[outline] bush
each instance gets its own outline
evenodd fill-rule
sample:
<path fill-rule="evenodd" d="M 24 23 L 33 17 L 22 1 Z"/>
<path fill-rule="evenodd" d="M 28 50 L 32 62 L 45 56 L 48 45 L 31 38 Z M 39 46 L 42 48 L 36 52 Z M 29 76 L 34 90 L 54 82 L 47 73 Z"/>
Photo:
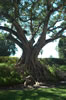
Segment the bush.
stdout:
<path fill-rule="evenodd" d="M 8 64 L 16 63 L 18 59 L 17 57 L 10 57 L 6 56 L 8 57 L 2 56 L 0 56 L 0 63 L 10 63 Z"/>
<path fill-rule="evenodd" d="M 62 71 L 66 71 L 66 65 L 62 65 L 58 68 Z"/>
<path fill-rule="evenodd" d="M 14 68 L 4 67 L 0 67 L 0 86 L 10 85 L 14 85 L 19 83 L 23 83 L 24 82 L 23 77 L 16 72 Z"/>
<path fill-rule="evenodd" d="M 18 58 L 14 57 L 0 57 L 0 66 L 6 66 L 11 67 L 16 64 L 16 63 L 18 60 Z"/>
<path fill-rule="evenodd" d="M 53 58 L 45 58 L 43 59 L 39 59 L 42 64 L 47 64 L 48 65 L 49 63 L 50 66 L 55 65 L 66 65 L 66 59 Z"/>
<path fill-rule="evenodd" d="M 0 63 L 0 67 L 5 67 L 3 66 L 7 67 L 9 65 L 6 63 Z"/>

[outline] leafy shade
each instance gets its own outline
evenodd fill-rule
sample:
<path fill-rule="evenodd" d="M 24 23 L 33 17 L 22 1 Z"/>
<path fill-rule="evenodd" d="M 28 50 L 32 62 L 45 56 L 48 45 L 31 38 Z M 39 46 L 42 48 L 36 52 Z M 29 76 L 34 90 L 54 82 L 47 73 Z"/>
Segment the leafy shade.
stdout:
<path fill-rule="evenodd" d="M 0 56 L 10 56 L 11 54 L 14 55 L 15 54 L 16 48 L 15 44 L 11 41 L 6 39 L 7 34 L 4 34 L 4 36 L 1 32 L 0 34 Z"/>

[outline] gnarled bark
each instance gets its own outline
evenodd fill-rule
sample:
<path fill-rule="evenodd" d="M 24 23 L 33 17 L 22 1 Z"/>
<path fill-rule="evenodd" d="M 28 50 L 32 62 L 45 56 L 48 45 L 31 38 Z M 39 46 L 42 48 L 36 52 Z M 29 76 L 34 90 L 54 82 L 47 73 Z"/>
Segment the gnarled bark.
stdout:
<path fill-rule="evenodd" d="M 30 76 L 31 74 L 36 81 L 40 81 L 44 82 L 45 81 L 49 81 L 53 79 L 53 76 L 45 65 L 42 65 L 38 60 L 36 56 L 34 55 L 35 51 L 33 53 L 32 49 L 28 49 L 27 51 L 24 51 L 22 56 L 19 61 L 17 65 L 16 65 L 18 70 L 16 71 L 18 71 L 24 75 L 24 72 L 28 72 Z"/>

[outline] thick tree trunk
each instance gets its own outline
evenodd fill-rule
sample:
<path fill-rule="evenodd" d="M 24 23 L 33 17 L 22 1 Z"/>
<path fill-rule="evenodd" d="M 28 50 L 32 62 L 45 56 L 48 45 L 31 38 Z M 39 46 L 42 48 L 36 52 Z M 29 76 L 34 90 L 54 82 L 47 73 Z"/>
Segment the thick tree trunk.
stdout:
<path fill-rule="evenodd" d="M 47 67 L 46 66 L 41 64 L 38 60 L 36 56 L 34 54 L 35 54 L 35 50 L 34 53 L 31 51 L 33 50 L 26 50 L 28 51 L 24 51 L 22 56 L 17 65 L 17 68 L 19 72 L 21 72 L 24 76 L 24 72 L 27 73 L 28 71 L 29 75 L 32 75 L 35 80 L 38 81 L 43 81 L 41 82 L 52 80 L 53 76 L 49 71 Z"/>

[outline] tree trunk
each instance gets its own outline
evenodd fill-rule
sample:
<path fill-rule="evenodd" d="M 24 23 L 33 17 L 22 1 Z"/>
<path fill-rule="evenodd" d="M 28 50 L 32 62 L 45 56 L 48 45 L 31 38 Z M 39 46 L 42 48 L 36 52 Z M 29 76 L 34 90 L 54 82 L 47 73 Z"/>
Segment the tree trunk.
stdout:
<path fill-rule="evenodd" d="M 24 75 L 24 73 L 29 73 L 30 76 L 31 74 L 36 81 L 41 81 L 42 82 L 52 80 L 53 76 L 49 71 L 47 67 L 46 66 L 41 64 L 40 61 L 38 61 L 37 57 L 35 55 L 35 50 L 33 53 L 33 50 L 29 49 L 26 51 L 27 50 L 24 51 L 22 56 L 19 61 L 17 65 L 16 65 L 18 70 L 16 71 L 18 71 Z"/>

